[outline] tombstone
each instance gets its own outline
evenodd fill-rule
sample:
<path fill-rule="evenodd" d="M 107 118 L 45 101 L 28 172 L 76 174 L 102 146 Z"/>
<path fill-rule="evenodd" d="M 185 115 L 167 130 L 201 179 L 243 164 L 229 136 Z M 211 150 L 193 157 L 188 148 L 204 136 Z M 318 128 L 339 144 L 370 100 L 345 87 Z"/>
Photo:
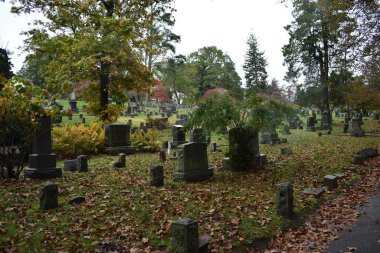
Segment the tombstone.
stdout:
<path fill-rule="evenodd" d="M 316 131 L 315 124 L 315 118 L 313 117 L 308 117 L 307 121 L 307 125 L 306 130 L 309 131 L 315 132 Z"/>
<path fill-rule="evenodd" d="M 81 119 L 83 118 L 83 114 L 81 112 L 79 115 L 80 120 Z"/>
<path fill-rule="evenodd" d="M 349 124 L 349 123 L 351 120 L 350 115 L 349 113 L 345 113 L 344 121 L 344 125 L 343 132 L 346 133 L 348 132 Z"/>
<path fill-rule="evenodd" d="M 338 177 L 334 175 L 327 175 L 325 176 L 324 177 L 324 185 L 328 187 L 330 189 L 334 189 L 338 187 Z"/>
<path fill-rule="evenodd" d="M 324 110 L 326 111 L 323 111 L 321 123 L 321 129 L 326 129 L 324 130 L 330 129 L 331 123 L 330 124 L 331 119 L 330 118 L 330 114 L 328 110 Z"/>
<path fill-rule="evenodd" d="M 277 187 L 277 214 L 286 217 L 291 217 L 293 214 L 293 188 L 291 183 L 287 182 L 276 185 L 278 186 Z"/>
<path fill-rule="evenodd" d="M 325 191 L 325 188 L 308 188 L 304 190 L 303 193 L 308 195 L 315 196 L 313 197 L 318 198 L 322 196 Z"/>
<path fill-rule="evenodd" d="M 64 162 L 64 166 L 63 170 L 66 171 L 70 171 L 72 172 L 77 171 L 77 159 L 72 159 L 74 160 L 65 160 Z"/>
<path fill-rule="evenodd" d="M 266 156 L 265 154 L 259 154 L 257 158 L 257 166 L 258 168 L 262 168 L 265 167 L 267 161 Z"/>
<path fill-rule="evenodd" d="M 70 206 L 71 205 L 75 204 L 79 204 L 85 202 L 85 197 L 83 196 L 76 196 L 72 197 L 69 201 Z"/>
<path fill-rule="evenodd" d="M 261 138 L 260 144 L 277 144 L 281 143 L 281 141 L 276 131 L 276 128 L 272 126 L 273 127 L 266 127 L 262 129 Z"/>
<path fill-rule="evenodd" d="M 140 122 L 140 130 L 142 130 L 144 128 L 145 124 L 144 122 Z"/>
<path fill-rule="evenodd" d="M 88 156 L 86 155 L 79 155 L 77 158 L 77 166 L 78 172 L 88 172 Z"/>
<path fill-rule="evenodd" d="M 130 154 L 134 152 L 135 149 L 132 146 L 131 148 L 130 133 L 131 126 L 127 124 L 123 123 L 113 123 L 105 126 L 105 152 L 112 155 L 116 155 L 120 153 Z"/>
<path fill-rule="evenodd" d="M 85 124 L 86 122 L 86 118 L 83 117 L 82 120 L 82 124 Z"/>
<path fill-rule="evenodd" d="M 24 170 L 25 177 L 29 178 L 38 179 L 46 179 L 60 177 L 62 176 L 62 171 L 60 168 L 56 168 L 56 155 L 52 151 L 52 145 L 51 130 L 52 124 L 50 116 L 46 116 L 37 118 L 38 126 L 33 142 L 32 153 L 29 157 L 29 167 Z"/>
<path fill-rule="evenodd" d="M 201 128 L 195 128 L 190 131 L 190 142 L 198 142 L 207 143 L 206 135 L 205 134 L 203 129 Z"/>
<path fill-rule="evenodd" d="M 227 170 L 231 170 L 231 166 L 230 159 L 227 157 L 226 157 L 222 159 L 222 168 Z"/>
<path fill-rule="evenodd" d="M 349 123 L 348 128 L 348 132 L 349 132 L 351 136 L 357 136 L 355 137 L 363 136 L 365 135 L 364 130 L 361 129 L 361 122 L 359 118 L 352 118 L 350 122 Z"/>
<path fill-rule="evenodd" d="M 177 148 L 178 146 L 183 144 L 186 143 L 185 132 L 182 125 L 174 125 L 172 128 L 172 134 L 173 140 L 170 144 L 172 148 Z"/>
<path fill-rule="evenodd" d="M 160 162 L 162 163 L 166 162 L 166 151 L 165 150 L 161 150 L 159 154 L 160 158 Z"/>
<path fill-rule="evenodd" d="M 182 126 L 186 124 L 187 122 L 187 120 L 185 119 L 180 119 L 175 121 L 175 125 L 182 125 Z"/>
<path fill-rule="evenodd" d="M 169 142 L 167 141 L 163 141 L 162 144 L 162 149 L 166 149 L 164 150 L 168 149 L 169 145 Z"/>
<path fill-rule="evenodd" d="M 217 143 L 215 142 L 211 142 L 210 147 L 210 152 L 217 152 Z"/>
<path fill-rule="evenodd" d="M 56 208 L 58 207 L 58 184 L 49 181 L 41 184 L 39 187 L 40 197 L 39 195 L 40 203 L 40 209 L 42 210 L 46 210 Z"/>
<path fill-rule="evenodd" d="M 194 142 L 181 145 L 178 148 L 178 155 L 177 172 L 173 174 L 174 181 L 196 182 L 206 180 L 213 176 L 213 168 L 208 166 L 207 147 L 207 143 L 196 143 Z"/>
<path fill-rule="evenodd" d="M 155 164 L 150 166 L 150 182 L 151 186 L 154 186 L 159 187 L 164 186 L 164 173 L 163 166 L 159 164 Z"/>
<path fill-rule="evenodd" d="M 199 242 L 198 225 L 197 221 L 189 218 L 183 218 L 172 223 L 172 247 L 173 253 L 199 253 Z"/>
<path fill-rule="evenodd" d="M 77 107 L 77 102 L 76 100 L 72 100 L 70 101 L 69 102 L 70 108 L 72 112 L 79 112 L 79 109 Z"/>
<path fill-rule="evenodd" d="M 126 154 L 122 153 L 120 153 L 118 157 L 118 160 L 114 162 L 114 168 L 124 168 L 126 165 Z"/>
<path fill-rule="evenodd" d="M 280 149 L 281 153 L 281 155 L 291 156 L 290 155 L 292 154 L 292 150 L 288 147 L 285 147 Z"/>

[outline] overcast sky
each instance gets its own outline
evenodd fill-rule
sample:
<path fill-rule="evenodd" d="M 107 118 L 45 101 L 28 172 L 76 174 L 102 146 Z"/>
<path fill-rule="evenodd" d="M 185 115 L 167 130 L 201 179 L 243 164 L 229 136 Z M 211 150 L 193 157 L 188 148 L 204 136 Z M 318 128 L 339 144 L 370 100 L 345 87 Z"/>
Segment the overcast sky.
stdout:
<path fill-rule="evenodd" d="M 176 21 L 174 32 L 181 36 L 181 42 L 177 46 L 177 54 L 182 54 L 186 55 L 197 50 L 202 47 L 209 46 L 215 46 L 230 56 L 235 63 L 239 75 L 243 78 L 244 74 L 242 67 L 246 50 L 246 41 L 250 33 L 254 33 L 258 39 L 260 47 L 264 52 L 269 64 L 267 70 L 269 77 L 269 81 L 273 78 L 279 79 L 281 84 L 286 70 L 282 64 L 283 60 L 281 49 L 283 45 L 288 42 L 288 36 L 283 27 L 291 22 L 292 18 L 291 13 L 291 9 L 280 3 L 279 0 L 175 0 L 177 12 L 175 13 Z M 23 38 L 20 33 L 28 29 L 28 23 L 35 18 L 31 16 L 16 16 L 10 13 L 10 4 L 0 2 L 0 47 L 5 47 L 12 52 L 11 59 L 14 66 L 14 72 L 20 69 L 25 56 L 18 47 L 22 46 Z"/>

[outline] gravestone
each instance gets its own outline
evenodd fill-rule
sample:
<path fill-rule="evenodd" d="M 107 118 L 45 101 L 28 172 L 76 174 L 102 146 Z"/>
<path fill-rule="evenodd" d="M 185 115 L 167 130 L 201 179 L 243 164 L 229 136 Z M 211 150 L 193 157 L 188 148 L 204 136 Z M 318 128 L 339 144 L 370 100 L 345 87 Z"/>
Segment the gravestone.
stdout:
<path fill-rule="evenodd" d="M 175 125 L 182 125 L 182 126 L 186 124 L 187 122 L 187 120 L 185 119 L 180 119 L 175 121 Z"/>
<path fill-rule="evenodd" d="M 172 223 L 172 247 L 173 253 L 199 253 L 199 242 L 198 225 L 197 221 L 189 218 L 183 218 Z"/>
<path fill-rule="evenodd" d="M 201 128 L 195 128 L 190 131 L 190 142 L 196 142 L 207 143 L 206 135 L 205 134 L 203 129 Z"/>
<path fill-rule="evenodd" d="M 265 154 L 259 154 L 257 158 L 257 166 L 258 168 L 262 168 L 265 167 L 267 161 L 266 156 Z"/>
<path fill-rule="evenodd" d="M 65 160 L 64 162 L 64 166 L 63 170 L 66 171 L 70 171 L 72 172 L 77 171 L 77 159 L 72 159 L 74 160 Z"/>
<path fill-rule="evenodd" d="M 174 125 L 172 128 L 172 134 L 173 140 L 170 144 L 172 149 L 173 148 L 177 148 L 178 146 L 183 144 L 186 143 L 185 134 L 185 132 L 182 125 Z"/>
<path fill-rule="evenodd" d="M 163 166 L 159 164 L 153 164 L 155 165 L 151 165 L 150 170 L 150 182 L 151 186 L 154 186 L 159 187 L 164 186 L 164 173 Z"/>
<path fill-rule="evenodd" d="M 81 112 L 79 115 L 80 120 L 81 119 L 83 118 L 83 114 Z"/>
<path fill-rule="evenodd" d="M 75 204 L 79 204 L 85 202 L 85 197 L 83 196 L 76 196 L 72 197 L 69 201 L 70 206 L 71 205 Z"/>
<path fill-rule="evenodd" d="M 132 120 L 130 118 L 128 121 L 128 126 L 129 124 L 132 128 Z"/>
<path fill-rule="evenodd" d="M 85 124 L 86 122 L 86 118 L 83 117 L 82 120 L 82 124 Z"/>
<path fill-rule="evenodd" d="M 58 184 L 49 181 L 41 184 L 39 188 L 40 196 L 39 195 L 40 203 L 40 208 L 41 210 L 45 210 L 52 209 L 58 207 Z"/>
<path fill-rule="evenodd" d="M 315 196 L 313 197 L 318 198 L 322 196 L 325 191 L 325 188 L 308 188 L 304 190 L 303 193 L 308 195 Z"/>
<path fill-rule="evenodd" d="M 261 138 L 260 144 L 277 144 L 281 143 L 281 139 L 278 136 L 277 131 L 276 133 L 276 128 L 272 126 L 273 127 L 266 127 L 262 129 Z"/>
<path fill-rule="evenodd" d="M 126 165 L 126 154 L 122 153 L 120 153 L 118 157 L 118 160 L 114 162 L 114 168 L 124 168 Z"/>
<path fill-rule="evenodd" d="M 291 183 L 287 182 L 283 183 L 281 183 L 277 185 L 277 214 L 282 216 L 289 217 L 293 215 L 293 188 Z"/>
<path fill-rule="evenodd" d="M 162 163 L 166 162 L 166 151 L 165 150 L 161 150 L 159 154 L 160 158 L 160 162 Z"/>
<path fill-rule="evenodd" d="M 162 149 L 168 149 L 169 143 L 168 141 L 163 141 L 162 144 Z"/>
<path fill-rule="evenodd" d="M 60 168 L 56 168 L 56 155 L 52 151 L 52 144 L 51 129 L 52 125 L 51 118 L 52 117 L 46 116 L 37 118 L 38 125 L 36 133 L 33 142 L 32 153 L 29 157 L 29 167 L 24 170 L 25 177 L 36 179 L 44 179 L 60 177 L 62 176 L 62 171 Z"/>
<path fill-rule="evenodd" d="M 208 166 L 207 147 L 207 143 L 196 143 L 194 142 L 181 145 L 178 148 L 178 155 L 177 172 L 173 174 L 173 180 L 176 181 L 194 182 L 206 180 L 213 176 L 213 168 Z"/>
<path fill-rule="evenodd" d="M 79 112 L 79 109 L 77 107 L 77 102 L 76 100 L 72 100 L 70 101 L 69 102 L 70 108 L 72 112 Z"/>
<path fill-rule="evenodd" d="M 338 187 L 338 177 L 334 175 L 328 175 L 324 176 L 324 185 L 330 189 L 334 189 Z"/>
<path fill-rule="evenodd" d="M 315 132 L 316 131 L 315 124 L 315 118 L 313 117 L 308 117 L 307 121 L 307 125 L 306 130 L 309 131 Z"/>
<path fill-rule="evenodd" d="M 210 145 L 210 152 L 216 152 L 217 150 L 217 143 L 215 142 L 211 142 Z"/>
<path fill-rule="evenodd" d="M 349 123 L 348 128 L 348 132 L 349 132 L 351 136 L 357 136 L 355 137 L 363 136 L 365 135 L 364 130 L 362 130 L 361 126 L 361 122 L 359 118 L 352 118 L 350 122 Z"/>
<path fill-rule="evenodd" d="M 281 155 L 291 156 L 290 155 L 292 154 L 292 150 L 288 147 L 285 147 L 280 149 Z"/>
<path fill-rule="evenodd" d="M 88 172 L 88 156 L 86 155 L 79 155 L 77 158 L 77 166 L 78 172 Z"/>
<path fill-rule="evenodd" d="M 105 126 L 105 152 L 112 155 L 116 155 L 120 153 L 130 154 L 134 152 L 135 150 L 132 146 L 131 148 L 130 134 L 131 126 L 127 124 L 123 123 L 113 123 Z"/>
<path fill-rule="evenodd" d="M 326 111 L 323 111 L 321 122 L 321 129 L 325 129 L 326 130 L 330 129 L 331 124 L 330 121 L 331 123 L 330 112 L 328 110 L 324 110 Z"/>
<path fill-rule="evenodd" d="M 231 168 L 231 166 L 230 159 L 228 157 L 226 157 L 222 159 L 222 168 L 228 170 L 232 169 Z"/>

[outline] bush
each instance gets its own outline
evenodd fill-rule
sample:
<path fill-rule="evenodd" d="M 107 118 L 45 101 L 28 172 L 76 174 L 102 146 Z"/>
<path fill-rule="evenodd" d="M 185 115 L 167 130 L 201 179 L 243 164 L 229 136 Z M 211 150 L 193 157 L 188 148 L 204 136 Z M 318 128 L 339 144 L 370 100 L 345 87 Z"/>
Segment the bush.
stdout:
<path fill-rule="evenodd" d="M 157 137 L 158 135 L 157 130 L 153 129 L 149 129 L 146 134 L 144 131 L 140 130 L 135 132 L 136 133 L 131 134 L 131 142 L 133 147 L 135 147 L 137 151 L 144 152 L 155 152 L 160 150 L 160 145 L 158 141 L 157 143 Z"/>
<path fill-rule="evenodd" d="M 82 124 L 77 126 L 55 127 L 52 132 L 53 142 L 53 149 L 57 155 L 62 158 L 65 157 L 76 157 L 77 155 L 84 154 L 91 155 L 100 152 L 104 147 L 105 139 L 105 135 L 102 123 L 94 122 L 88 127 Z"/>
<path fill-rule="evenodd" d="M 168 118 L 147 118 L 147 124 L 148 124 L 153 128 L 157 128 L 155 129 L 161 130 L 165 129 L 169 127 L 169 123 Z"/>

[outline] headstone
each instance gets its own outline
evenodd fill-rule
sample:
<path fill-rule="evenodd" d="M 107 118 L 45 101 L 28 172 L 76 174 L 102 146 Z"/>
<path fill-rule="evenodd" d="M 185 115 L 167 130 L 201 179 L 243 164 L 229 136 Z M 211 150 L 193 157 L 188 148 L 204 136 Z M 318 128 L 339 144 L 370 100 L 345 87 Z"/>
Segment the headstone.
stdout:
<path fill-rule="evenodd" d="M 151 165 L 150 170 L 150 182 L 151 186 L 154 186 L 159 187 L 164 186 L 164 173 L 163 166 L 159 164 L 153 164 L 155 165 Z"/>
<path fill-rule="evenodd" d="M 290 155 L 292 154 L 292 150 L 288 147 L 285 147 L 280 149 L 281 153 L 281 155 L 291 156 Z"/>
<path fill-rule="evenodd" d="M 304 194 L 311 195 L 317 198 L 321 197 L 325 191 L 325 188 L 308 188 L 303 191 Z"/>
<path fill-rule="evenodd" d="M 306 130 L 309 131 L 315 132 L 316 131 L 315 124 L 315 118 L 313 117 L 308 117 L 307 121 L 307 125 Z"/>
<path fill-rule="evenodd" d="M 72 159 L 74 160 L 65 160 L 64 162 L 64 166 L 63 170 L 65 171 L 69 171 L 74 172 L 72 171 L 77 171 L 77 159 Z"/>
<path fill-rule="evenodd" d="M 132 120 L 130 118 L 128 121 L 128 126 L 129 124 L 132 128 Z"/>
<path fill-rule="evenodd" d="M 350 122 L 349 123 L 348 128 L 348 132 L 349 132 L 351 136 L 357 136 L 355 137 L 364 136 L 364 130 L 362 130 L 361 125 L 361 120 L 358 118 L 352 118 Z"/>
<path fill-rule="evenodd" d="M 190 131 L 190 142 L 199 142 L 206 143 L 207 141 L 206 136 L 203 129 L 201 128 L 195 128 Z"/>
<path fill-rule="evenodd" d="M 58 184 L 49 181 L 41 184 L 39 188 L 40 194 L 40 209 L 45 210 L 52 209 L 58 207 Z"/>
<path fill-rule="evenodd" d="M 85 202 L 85 197 L 83 196 L 76 196 L 72 197 L 69 201 L 69 203 L 70 205 L 75 204 L 79 204 Z"/>
<path fill-rule="evenodd" d="M 82 120 L 82 124 L 85 124 L 86 122 L 86 118 L 83 117 Z"/>
<path fill-rule="evenodd" d="M 169 143 L 168 141 L 163 141 L 162 144 L 162 149 L 168 149 Z"/>
<path fill-rule="evenodd" d="M 120 153 L 130 154 L 134 152 L 135 149 L 132 146 L 131 148 L 130 133 L 131 126 L 127 124 L 123 123 L 113 123 L 105 126 L 105 144 L 106 148 L 105 149 L 106 153 L 113 155 L 116 155 Z"/>
<path fill-rule="evenodd" d="M 118 159 L 118 160 L 120 163 L 121 167 L 123 167 L 123 169 L 126 165 L 126 154 L 122 153 L 120 153 Z"/>
<path fill-rule="evenodd" d="M 278 186 L 277 187 L 277 214 L 282 216 L 289 217 L 293 215 L 293 188 L 291 183 L 287 182 L 276 185 Z"/>
<path fill-rule="evenodd" d="M 211 142 L 210 145 L 210 152 L 216 152 L 217 150 L 217 143 L 215 142 Z"/>
<path fill-rule="evenodd" d="M 77 107 L 77 101 L 73 100 L 72 100 L 70 101 L 69 102 L 70 108 L 72 112 L 79 112 L 79 109 Z"/>
<path fill-rule="evenodd" d="M 363 149 L 357 152 L 357 155 L 361 155 L 362 156 L 366 159 L 373 158 L 377 156 L 378 156 L 378 150 L 375 148 L 367 148 Z"/>
<path fill-rule="evenodd" d="M 276 128 L 272 126 L 273 127 L 266 127 L 262 129 L 261 138 L 261 139 L 260 143 L 265 144 L 277 144 L 281 143 L 281 141 L 276 131 Z"/>
<path fill-rule="evenodd" d="M 321 122 L 321 128 L 327 130 L 328 128 L 329 130 L 331 125 L 330 120 L 331 122 L 330 116 L 330 112 L 328 110 L 324 110 L 326 111 L 323 111 Z"/>
<path fill-rule="evenodd" d="M 79 115 L 80 120 L 81 119 L 83 118 L 83 114 L 81 112 Z"/>
<path fill-rule="evenodd" d="M 51 117 L 47 116 L 37 118 L 38 126 L 33 143 L 32 153 L 29 157 L 29 167 L 24 170 L 25 177 L 36 179 L 45 179 L 52 178 L 61 177 L 63 171 L 59 168 L 56 168 L 56 155 L 52 151 L 52 145 L 51 128 L 52 126 Z"/>
<path fill-rule="evenodd" d="M 172 247 L 173 253 L 199 253 L 199 243 L 198 224 L 195 220 L 187 218 L 183 218 L 172 223 Z"/>
<path fill-rule="evenodd" d="M 140 122 L 140 130 L 142 130 L 144 128 L 145 124 L 144 122 Z"/>
<path fill-rule="evenodd" d="M 325 176 L 324 177 L 324 185 L 328 187 L 330 189 L 334 189 L 338 187 L 338 177 L 334 175 L 327 175 Z"/>
<path fill-rule="evenodd" d="M 177 172 L 173 176 L 174 181 L 178 181 L 193 182 L 207 180 L 213 176 L 213 168 L 208 166 L 207 147 L 207 143 L 197 143 L 193 142 L 193 143 L 184 144 L 178 147 L 178 155 Z"/>
<path fill-rule="evenodd" d="M 258 160 L 258 168 L 262 168 L 265 167 L 267 161 L 266 156 L 265 154 L 259 154 L 258 157 L 257 162 Z"/>
<path fill-rule="evenodd" d="M 88 159 L 87 155 L 79 155 L 77 158 L 77 166 L 78 172 L 88 172 Z"/>
<path fill-rule="evenodd" d="M 182 144 L 186 143 L 185 134 L 185 132 L 182 125 L 174 125 L 172 128 L 172 134 L 173 140 L 170 144 L 172 148 L 175 148 Z"/>
<path fill-rule="evenodd" d="M 166 162 L 166 151 L 165 150 L 161 150 L 159 156 L 160 154 L 160 161 L 161 163 Z"/>
<path fill-rule="evenodd" d="M 226 170 L 231 170 L 231 166 L 230 159 L 227 157 L 223 158 L 222 159 L 222 168 Z"/>

